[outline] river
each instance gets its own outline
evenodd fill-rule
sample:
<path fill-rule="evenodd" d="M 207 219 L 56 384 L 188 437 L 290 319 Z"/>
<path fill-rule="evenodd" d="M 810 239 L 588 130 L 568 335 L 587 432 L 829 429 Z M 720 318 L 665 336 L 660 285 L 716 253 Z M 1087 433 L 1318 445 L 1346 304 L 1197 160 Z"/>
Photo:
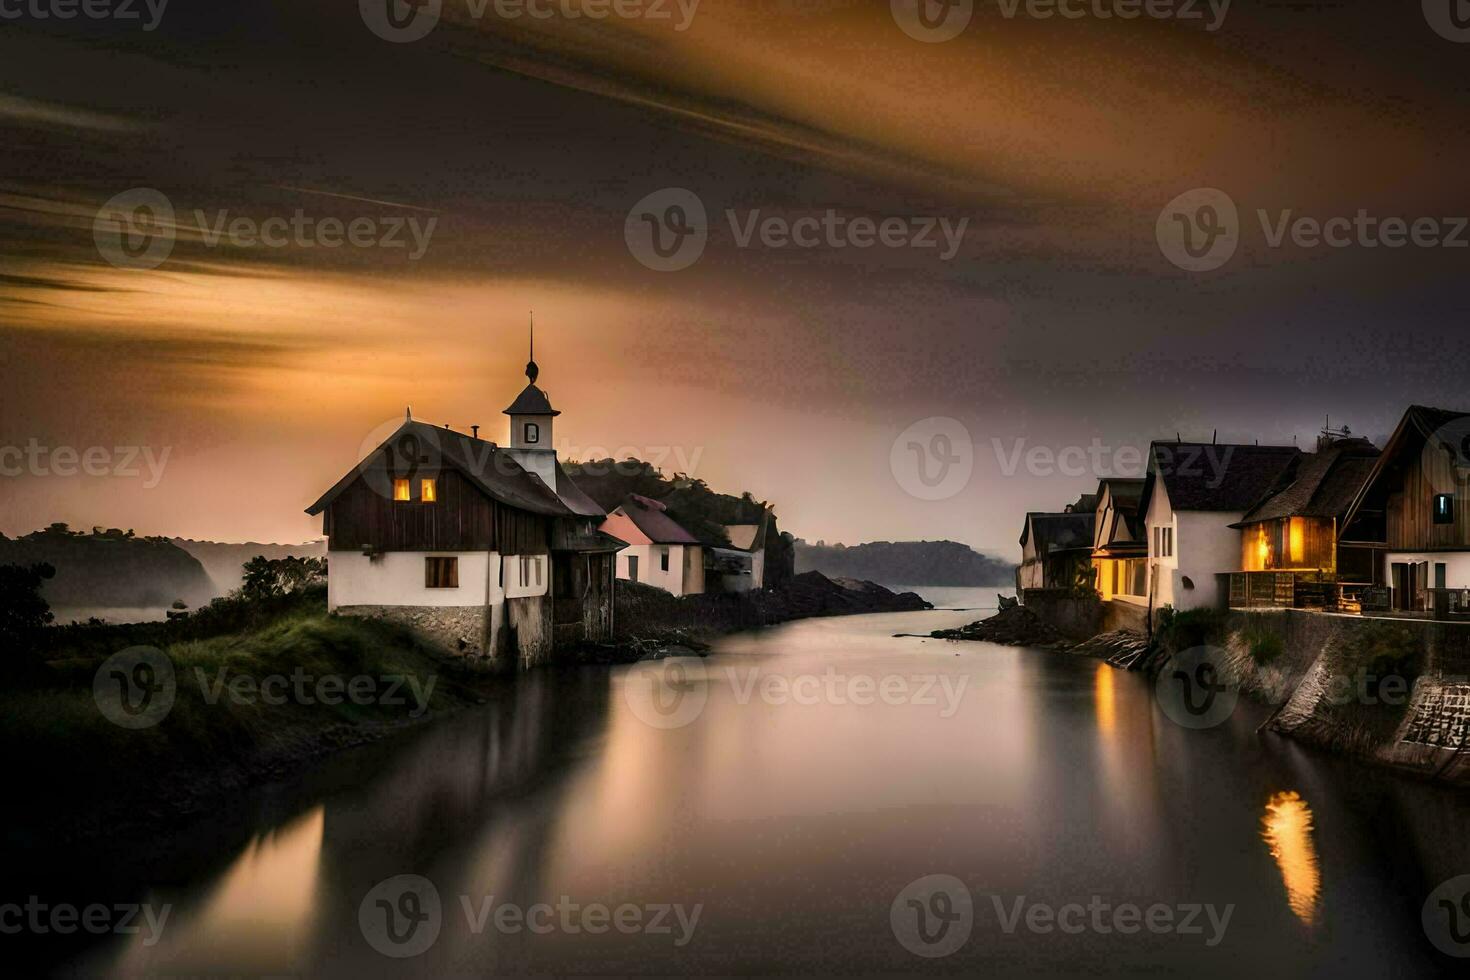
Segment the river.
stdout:
<path fill-rule="evenodd" d="M 1204 732 L 1177 728 L 1156 706 L 1146 679 L 1068 655 L 892 635 L 956 626 L 978 617 L 974 611 L 942 610 L 804 621 L 725 638 L 709 658 L 616 668 L 533 672 L 504 701 L 388 742 L 344 753 L 286 783 L 258 788 L 193 829 L 148 842 L 112 842 L 106 855 L 31 854 L 27 882 L 69 901 L 139 902 L 168 914 L 159 930 L 66 943 L 64 969 L 79 975 L 282 974 L 337 977 L 520 973 L 934 973 L 1034 977 L 1078 975 L 1283 976 L 1431 975 L 1442 967 L 1420 926 L 1420 905 L 1438 882 L 1463 871 L 1470 808 L 1461 796 L 1253 734 L 1260 714 L 1244 705 L 1227 724 Z M 951 875 L 962 894 L 908 902 L 929 875 Z M 917 943 L 911 925 L 920 910 L 937 916 Z M 946 594 L 944 605 L 986 605 L 993 593 L 976 591 L 971 602 Z M 1164 908 L 1142 929 L 1125 909 Z M 924 945 L 946 917 L 953 926 L 937 948 Z"/>

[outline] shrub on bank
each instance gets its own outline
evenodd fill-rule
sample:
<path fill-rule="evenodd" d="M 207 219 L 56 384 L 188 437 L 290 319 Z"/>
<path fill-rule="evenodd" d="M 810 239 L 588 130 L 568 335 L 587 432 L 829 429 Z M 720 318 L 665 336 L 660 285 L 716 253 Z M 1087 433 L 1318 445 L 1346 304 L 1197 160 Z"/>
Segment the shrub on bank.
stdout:
<path fill-rule="evenodd" d="M 1210 608 L 1199 608 L 1180 611 L 1168 606 L 1159 610 L 1155 636 L 1156 644 L 1163 650 L 1171 654 L 1206 645 L 1223 646 L 1227 637 L 1227 614 L 1222 610 Z"/>

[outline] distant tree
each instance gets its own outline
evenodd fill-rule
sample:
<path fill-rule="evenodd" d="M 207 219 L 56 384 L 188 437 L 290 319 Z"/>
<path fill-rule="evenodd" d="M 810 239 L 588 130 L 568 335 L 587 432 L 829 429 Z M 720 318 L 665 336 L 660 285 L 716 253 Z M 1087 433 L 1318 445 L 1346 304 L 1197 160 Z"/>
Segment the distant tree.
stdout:
<path fill-rule="evenodd" d="M 326 559 L 318 558 L 289 556 L 279 559 L 270 559 L 257 555 L 243 565 L 243 581 L 240 594 L 246 599 L 254 601 L 275 598 L 290 594 L 317 582 L 326 575 Z"/>
<path fill-rule="evenodd" d="M 54 618 L 46 601 L 40 593 L 42 582 L 55 576 L 55 568 L 46 562 L 29 565 L 0 565 L 0 643 L 9 648 L 27 644 L 35 631 L 52 622 Z"/>

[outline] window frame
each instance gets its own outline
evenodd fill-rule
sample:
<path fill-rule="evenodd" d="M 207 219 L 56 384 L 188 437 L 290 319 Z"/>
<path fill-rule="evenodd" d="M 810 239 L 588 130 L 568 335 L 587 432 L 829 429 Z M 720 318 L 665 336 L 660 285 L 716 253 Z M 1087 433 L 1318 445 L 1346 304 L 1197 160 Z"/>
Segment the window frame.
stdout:
<path fill-rule="evenodd" d="M 671 558 L 670 557 L 671 548 L 666 546 L 660 550 L 660 570 L 667 573 L 670 569 Z"/>
<path fill-rule="evenodd" d="M 437 478 L 421 478 L 419 482 L 419 500 L 424 503 L 438 503 L 437 490 Z"/>
<path fill-rule="evenodd" d="M 429 590 L 459 589 L 458 556 L 425 556 L 425 588 Z"/>
<path fill-rule="evenodd" d="M 1435 493 L 1431 498 L 1431 518 L 1434 525 L 1443 526 L 1455 524 L 1455 493 Z M 1440 508 L 1441 501 L 1445 501 L 1446 505 L 1442 516 Z"/>
<path fill-rule="evenodd" d="M 540 441 L 540 430 L 539 423 L 531 421 L 523 422 L 523 439 L 529 445 L 538 445 Z"/>
<path fill-rule="evenodd" d="M 411 502 L 412 498 L 412 481 L 408 478 L 393 478 L 392 491 L 392 499 L 394 503 Z"/>

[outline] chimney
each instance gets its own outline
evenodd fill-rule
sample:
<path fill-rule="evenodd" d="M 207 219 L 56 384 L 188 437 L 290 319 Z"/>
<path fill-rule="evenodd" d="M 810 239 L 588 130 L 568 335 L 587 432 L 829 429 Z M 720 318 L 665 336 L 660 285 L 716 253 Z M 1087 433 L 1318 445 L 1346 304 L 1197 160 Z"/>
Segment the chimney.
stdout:
<path fill-rule="evenodd" d="M 471 425 L 472 433 L 472 437 L 478 440 L 478 431 L 480 427 L 479 425 Z"/>

